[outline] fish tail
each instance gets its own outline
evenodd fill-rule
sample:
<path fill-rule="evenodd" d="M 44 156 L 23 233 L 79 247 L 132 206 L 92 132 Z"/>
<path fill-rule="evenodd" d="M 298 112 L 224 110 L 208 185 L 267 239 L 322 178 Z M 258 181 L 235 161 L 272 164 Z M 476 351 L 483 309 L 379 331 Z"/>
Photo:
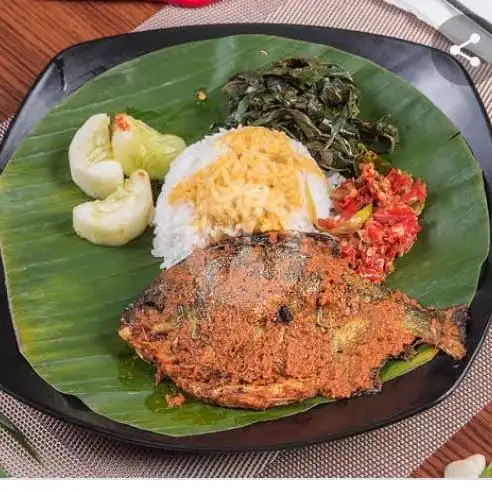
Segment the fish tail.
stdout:
<path fill-rule="evenodd" d="M 425 342 L 440 348 L 443 351 L 455 359 L 462 359 L 466 354 L 465 340 L 468 321 L 468 307 L 465 305 L 461 305 L 451 308 L 442 310 L 433 308 L 428 309 L 424 309 L 420 307 L 407 305 L 405 311 L 405 327 L 413 333 L 415 337 Z"/>
<path fill-rule="evenodd" d="M 469 320 L 469 313 L 468 306 L 464 305 L 460 305 L 453 308 L 447 309 L 440 312 L 444 317 L 441 328 L 440 340 L 438 345 L 441 350 L 456 359 L 462 359 L 466 354 L 466 349 L 465 344 L 467 327 Z"/>

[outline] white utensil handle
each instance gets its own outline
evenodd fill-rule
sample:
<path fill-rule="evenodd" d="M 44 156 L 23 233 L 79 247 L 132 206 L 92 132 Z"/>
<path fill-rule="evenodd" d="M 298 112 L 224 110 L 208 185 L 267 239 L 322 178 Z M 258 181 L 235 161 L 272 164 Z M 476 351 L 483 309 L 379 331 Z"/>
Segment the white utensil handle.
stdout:
<path fill-rule="evenodd" d="M 454 16 L 461 15 L 460 11 L 442 0 L 386 0 L 386 2 L 407 11 L 429 25 L 437 29 L 445 22 Z"/>
<path fill-rule="evenodd" d="M 436 29 L 456 45 L 461 45 L 467 41 L 471 33 L 479 34 L 480 38 L 480 42 L 475 44 L 470 42 L 466 46 L 466 50 L 478 57 L 484 62 L 492 63 L 492 34 L 487 31 L 465 15 L 459 10 L 444 0 L 385 0 L 386 2 L 404 10 L 414 15 L 421 20 Z M 446 22 L 454 17 L 458 17 L 460 22 Z M 465 62 L 464 58 L 459 61 Z"/>

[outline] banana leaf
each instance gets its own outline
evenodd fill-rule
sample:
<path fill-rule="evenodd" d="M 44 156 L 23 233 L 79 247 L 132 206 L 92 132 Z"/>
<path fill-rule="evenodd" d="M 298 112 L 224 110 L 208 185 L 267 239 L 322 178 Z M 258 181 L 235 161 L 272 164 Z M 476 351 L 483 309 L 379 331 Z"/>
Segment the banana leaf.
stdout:
<path fill-rule="evenodd" d="M 490 464 L 484 469 L 479 478 L 492 478 L 492 463 L 488 463 Z"/>
<path fill-rule="evenodd" d="M 93 79 L 47 115 L 18 148 L 0 180 L 0 233 L 10 307 L 20 349 L 36 372 L 59 391 L 77 396 L 92 410 L 118 422 L 172 436 L 194 435 L 240 427 L 297 413 L 327 401 L 321 397 L 299 404 L 260 412 L 220 408 L 188 398 L 183 408 L 167 408 L 163 396 L 170 387 L 168 382 L 154 387 L 151 368 L 137 358 L 117 337 L 120 313 L 159 272 L 159 261 L 150 255 L 152 230 L 123 248 L 97 247 L 78 238 L 71 228 L 72 208 L 88 198 L 70 180 L 67 152 L 72 136 L 88 117 L 97 112 L 116 113 L 131 108 L 147 117 L 146 122 L 162 132 L 180 135 L 189 144 L 203 137 L 213 123 L 226 118 L 221 89 L 230 77 L 241 71 L 254 69 L 286 56 L 321 56 L 350 70 L 361 91 L 361 117 L 377 119 L 389 113 L 391 122 L 400 129 L 400 147 L 388 157 L 392 164 L 424 179 L 429 188 L 428 202 L 423 217 L 423 231 L 411 252 L 399 261 L 388 282 L 389 287 L 401 289 L 425 305 L 446 306 L 470 302 L 476 290 L 480 269 L 488 250 L 489 232 L 487 207 L 480 168 L 457 129 L 427 98 L 400 78 L 368 60 L 325 46 L 270 36 L 240 35 L 167 48 L 122 64 Z M 385 380 L 402 374 L 432 359 L 436 351 L 425 346 L 413 361 L 389 363 L 383 372 Z M 195 94 L 198 88 L 206 91 L 207 99 L 198 103 Z"/>

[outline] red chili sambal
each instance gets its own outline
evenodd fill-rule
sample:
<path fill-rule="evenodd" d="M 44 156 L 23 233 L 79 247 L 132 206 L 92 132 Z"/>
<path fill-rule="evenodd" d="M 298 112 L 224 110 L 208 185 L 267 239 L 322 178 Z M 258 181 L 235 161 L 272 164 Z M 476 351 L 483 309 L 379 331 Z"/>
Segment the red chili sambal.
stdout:
<path fill-rule="evenodd" d="M 356 178 L 347 179 L 331 194 L 336 217 L 318 220 L 318 228 L 340 238 L 340 248 L 342 256 L 348 259 L 350 265 L 357 273 L 375 283 L 380 283 L 394 268 L 395 259 L 407 253 L 414 244 L 421 229 L 418 219 L 423 209 L 427 194 L 427 187 L 421 180 L 412 178 L 408 173 L 393 167 L 385 176 L 377 171 L 373 162 L 364 162 L 361 166 L 361 174 Z"/>

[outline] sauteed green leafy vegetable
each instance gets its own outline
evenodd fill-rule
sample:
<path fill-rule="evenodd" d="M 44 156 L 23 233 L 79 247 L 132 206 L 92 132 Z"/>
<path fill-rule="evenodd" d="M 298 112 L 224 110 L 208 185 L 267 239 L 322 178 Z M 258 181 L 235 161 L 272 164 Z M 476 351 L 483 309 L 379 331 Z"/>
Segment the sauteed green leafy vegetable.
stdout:
<path fill-rule="evenodd" d="M 350 73 L 336 64 L 317 58 L 304 59 L 298 58 L 284 58 L 266 67 L 247 72 L 240 73 L 231 78 L 223 90 L 226 98 L 229 114 L 225 122 L 227 128 L 243 125 L 265 126 L 283 131 L 306 146 L 323 169 L 340 171 L 347 175 L 357 174 L 358 162 L 367 149 L 382 154 L 394 151 L 398 142 L 398 129 L 389 123 L 387 117 L 375 121 L 365 120 L 359 117 L 360 110 L 359 106 L 360 92 Z"/>

